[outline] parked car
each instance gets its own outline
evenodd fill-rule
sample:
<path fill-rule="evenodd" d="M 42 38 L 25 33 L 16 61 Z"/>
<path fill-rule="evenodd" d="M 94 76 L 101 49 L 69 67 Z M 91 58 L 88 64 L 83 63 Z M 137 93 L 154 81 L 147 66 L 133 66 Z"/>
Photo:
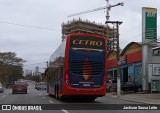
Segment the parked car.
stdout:
<path fill-rule="evenodd" d="M 110 92 L 114 91 L 116 89 L 117 85 L 117 80 L 115 79 L 110 79 L 112 80 L 107 80 L 107 85 L 106 83 L 107 87 L 107 91 Z"/>
<path fill-rule="evenodd" d="M 19 93 L 26 93 L 27 95 L 27 86 L 26 82 L 23 82 L 18 81 L 14 82 L 14 83 L 12 87 L 12 94 Z"/>
<path fill-rule="evenodd" d="M 4 89 L 1 82 L 0 83 L 0 93 L 3 93 L 4 91 Z"/>
<path fill-rule="evenodd" d="M 121 84 L 121 94 L 129 92 L 138 92 L 142 91 L 142 85 L 136 85 L 132 83 L 124 82 L 126 83 Z M 117 92 L 117 87 L 116 90 Z"/>
<path fill-rule="evenodd" d="M 7 83 L 6 86 L 6 88 L 12 88 L 13 83 L 12 85 L 12 83 Z"/>
<path fill-rule="evenodd" d="M 38 83 L 36 88 L 38 89 L 36 90 L 44 90 L 42 89 L 46 90 L 47 89 L 47 85 L 46 82 L 40 82 Z"/>
<path fill-rule="evenodd" d="M 38 83 L 35 83 L 35 89 L 37 89 Z"/>

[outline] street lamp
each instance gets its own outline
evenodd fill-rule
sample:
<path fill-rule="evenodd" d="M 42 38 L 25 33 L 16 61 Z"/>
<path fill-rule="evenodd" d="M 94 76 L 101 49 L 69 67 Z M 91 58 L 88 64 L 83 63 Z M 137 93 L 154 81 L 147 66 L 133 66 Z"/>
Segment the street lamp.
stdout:
<path fill-rule="evenodd" d="M 117 32 L 117 96 L 120 97 L 121 93 L 120 94 L 121 89 L 120 85 L 121 87 L 120 80 L 120 65 L 119 67 L 120 63 L 120 54 L 119 41 L 119 25 L 123 23 L 119 21 L 106 21 L 105 24 L 109 23 L 114 24 L 116 24 Z"/>

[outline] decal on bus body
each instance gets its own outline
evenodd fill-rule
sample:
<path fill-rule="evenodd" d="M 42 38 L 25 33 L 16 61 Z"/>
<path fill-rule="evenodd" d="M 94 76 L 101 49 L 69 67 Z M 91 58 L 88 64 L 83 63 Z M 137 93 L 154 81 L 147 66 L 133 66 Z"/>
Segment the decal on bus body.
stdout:
<path fill-rule="evenodd" d="M 85 80 L 88 80 L 90 76 L 92 73 L 92 68 L 90 64 L 89 63 L 88 59 L 87 57 L 84 61 L 83 66 L 83 76 Z"/>

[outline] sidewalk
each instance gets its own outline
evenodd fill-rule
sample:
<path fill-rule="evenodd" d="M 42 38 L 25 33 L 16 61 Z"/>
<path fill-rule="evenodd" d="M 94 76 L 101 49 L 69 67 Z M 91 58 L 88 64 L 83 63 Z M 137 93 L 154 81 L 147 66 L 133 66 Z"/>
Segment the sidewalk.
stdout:
<path fill-rule="evenodd" d="M 160 93 L 156 94 L 148 94 L 136 93 L 132 93 L 124 94 L 122 95 L 118 98 L 116 93 L 112 92 L 114 93 L 107 93 L 106 96 L 109 96 L 113 98 L 126 100 L 136 102 L 150 104 L 160 104 Z"/>

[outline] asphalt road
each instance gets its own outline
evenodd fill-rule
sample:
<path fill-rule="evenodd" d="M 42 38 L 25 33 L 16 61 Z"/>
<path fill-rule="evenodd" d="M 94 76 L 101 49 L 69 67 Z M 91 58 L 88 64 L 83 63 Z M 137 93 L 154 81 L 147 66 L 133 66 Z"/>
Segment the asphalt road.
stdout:
<path fill-rule="evenodd" d="M 9 110 L 3 111 L 1 109 L 0 113 L 107 113 L 105 112 L 114 113 L 118 112 L 121 113 L 144 113 L 148 113 L 146 112 L 153 113 L 151 112 L 156 113 L 160 112 L 157 110 L 106 110 L 106 108 L 113 109 L 116 105 L 131 104 L 141 104 L 139 103 L 133 102 L 117 99 L 112 98 L 106 95 L 105 97 L 98 98 L 92 103 L 87 103 L 80 100 L 76 100 L 76 101 L 71 99 L 64 102 L 58 101 L 53 97 L 48 96 L 48 94 L 43 90 L 38 90 L 34 89 L 34 83 L 29 81 L 28 92 L 27 94 L 12 94 L 12 90 L 10 89 L 5 89 L 4 93 L 0 93 L 0 104 L 3 105 L 8 105 L 12 104 L 15 105 L 19 104 L 23 105 L 23 104 L 28 106 L 33 105 L 31 104 L 37 105 L 41 104 L 44 107 L 50 106 L 48 108 L 52 110 L 33 111 L 28 111 L 22 110 L 24 111 L 19 110 L 13 111 L 7 111 Z"/>

